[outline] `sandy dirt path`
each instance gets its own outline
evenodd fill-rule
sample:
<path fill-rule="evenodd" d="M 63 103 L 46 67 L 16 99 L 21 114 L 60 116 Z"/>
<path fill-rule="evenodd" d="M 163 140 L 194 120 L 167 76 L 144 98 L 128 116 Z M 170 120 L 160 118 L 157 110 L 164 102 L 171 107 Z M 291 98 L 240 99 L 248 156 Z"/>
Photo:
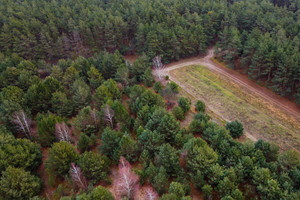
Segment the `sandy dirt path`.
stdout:
<path fill-rule="evenodd" d="M 212 59 L 214 56 L 214 50 L 209 48 L 208 54 L 204 57 L 196 57 L 185 59 L 175 62 L 168 64 L 164 70 L 164 75 L 168 75 L 172 81 L 178 83 L 175 77 L 172 77 L 171 71 L 180 68 L 192 65 L 202 65 L 213 71 L 229 78 L 236 83 L 246 88 L 269 103 L 272 104 L 286 114 L 293 117 L 296 121 L 300 122 L 300 107 L 293 102 L 292 102 L 287 99 L 277 95 L 268 89 L 261 86 L 250 80 L 244 75 L 239 74 L 239 73 L 232 70 L 224 67 L 218 63 L 214 62 Z M 253 141 L 258 141 L 251 133 L 246 132 L 246 136 Z M 207 105 L 210 110 L 217 114 L 225 120 L 229 121 L 218 113 L 215 109 Z M 189 91 L 189 88 L 184 87 L 180 85 L 186 92 L 193 96 L 194 96 L 192 91 Z"/>

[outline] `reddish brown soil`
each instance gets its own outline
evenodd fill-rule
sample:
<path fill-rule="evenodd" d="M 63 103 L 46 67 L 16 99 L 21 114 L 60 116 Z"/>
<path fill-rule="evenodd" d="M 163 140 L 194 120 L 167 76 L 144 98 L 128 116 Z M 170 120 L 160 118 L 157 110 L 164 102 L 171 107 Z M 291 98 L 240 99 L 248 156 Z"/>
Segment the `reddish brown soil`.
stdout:
<path fill-rule="evenodd" d="M 192 200 L 204 200 L 204 196 L 203 196 L 202 192 L 201 192 L 192 185 L 191 186 L 191 194 Z"/>
<path fill-rule="evenodd" d="M 51 188 L 49 184 L 48 183 L 48 175 L 45 168 L 45 161 L 47 160 L 48 156 L 48 148 L 42 148 L 42 156 L 43 156 L 42 160 L 42 164 L 40 166 L 38 170 L 38 173 L 40 177 L 43 181 L 44 185 L 43 186 L 42 196 L 47 197 L 47 198 L 52 195 L 55 190 L 55 188 Z"/>
<path fill-rule="evenodd" d="M 128 61 L 129 63 L 133 64 L 133 62 L 140 56 L 136 55 L 127 55 L 123 57 L 125 58 L 124 59 Z"/>

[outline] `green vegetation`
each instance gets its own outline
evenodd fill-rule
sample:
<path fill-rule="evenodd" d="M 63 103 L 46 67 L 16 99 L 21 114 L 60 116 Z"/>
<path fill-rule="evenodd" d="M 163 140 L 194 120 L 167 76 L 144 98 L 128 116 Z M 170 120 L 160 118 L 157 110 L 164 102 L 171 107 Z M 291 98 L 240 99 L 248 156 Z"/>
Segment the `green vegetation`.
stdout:
<path fill-rule="evenodd" d="M 107 176 L 109 169 L 110 162 L 108 158 L 99 154 L 92 152 L 84 152 L 80 157 L 79 162 L 78 160 L 79 165 L 87 179 L 88 179 L 94 182 L 95 183 L 99 182 L 98 181 L 107 179 Z"/>
<path fill-rule="evenodd" d="M 0 187 L 1 187 L 0 191 L 1 197 L 11 200 L 14 199 L 19 200 L 23 199 L 27 199 L 36 195 L 40 192 L 41 188 L 41 184 L 39 178 L 20 168 L 16 168 L 9 166 L 2 174 L 0 181 Z"/>
<path fill-rule="evenodd" d="M 208 199 L 266 199 L 270 200 L 285 199 L 297 199 L 300 195 L 300 163 L 299 154 L 292 150 L 280 152 L 276 145 L 263 141 L 241 143 L 236 139 L 242 135 L 244 127 L 237 120 L 241 121 L 248 131 L 250 123 L 264 134 L 266 140 L 285 139 L 299 148 L 299 137 L 295 134 L 286 134 L 286 130 L 298 128 L 286 118 L 279 115 L 275 125 L 268 119 L 275 114 L 268 111 L 266 103 L 250 97 L 227 81 L 221 79 L 203 67 L 192 67 L 176 71 L 180 80 L 199 93 L 202 100 L 196 103 L 196 113 L 192 112 L 190 99 L 179 95 L 180 87 L 167 76 L 156 83 L 151 71 L 156 58 L 161 57 L 164 64 L 181 58 L 203 54 L 213 42 L 217 42 L 217 57 L 235 67 L 246 71 L 251 78 L 265 83 L 276 92 L 299 100 L 299 1 L 222 0 L 113 0 L 109 1 L 91 0 L 74 1 L 68 0 L 55 1 L 35 0 L 20 1 L 12 0 L 2 0 L 0 7 L 0 199 L 46 199 L 79 200 L 148 199 L 181 200 L 191 200 L 194 191 L 198 190 Z M 230 111 L 231 120 L 225 127 L 215 123 L 205 111 L 205 101 Z M 139 54 L 140 55 L 131 65 L 122 55 Z M 192 122 L 183 128 L 179 121 L 191 117 Z M 283 128 L 281 121 L 288 123 Z"/>
<path fill-rule="evenodd" d="M 1 136 L 0 143 L 0 174 L 6 169 L 10 166 L 17 168 L 20 168 L 28 170 L 33 170 L 37 168 L 41 163 L 42 158 L 41 149 L 39 145 L 27 139 L 15 139 L 13 135 L 4 135 L 0 130 L 0 138 Z"/>
<path fill-rule="evenodd" d="M 205 110 L 206 106 L 204 102 L 200 100 L 198 100 L 195 105 L 195 110 L 199 112 L 205 112 Z"/>
<path fill-rule="evenodd" d="M 236 121 L 229 122 L 226 124 L 226 128 L 229 130 L 230 134 L 233 138 L 238 138 L 243 135 L 244 131 L 243 126 L 239 121 L 235 120 Z"/>
<path fill-rule="evenodd" d="M 250 132 L 255 138 L 255 133 L 261 133 L 258 135 L 268 141 L 272 141 L 281 147 L 286 149 L 290 146 L 294 147 L 298 150 L 300 149 L 299 136 L 296 134 L 299 129 L 299 123 L 288 116 L 280 114 L 277 109 L 264 100 L 255 96 L 245 88 L 238 86 L 225 77 L 212 72 L 204 66 L 190 66 L 183 68 L 177 69 L 171 72 L 177 79 L 176 81 L 193 93 L 195 97 L 200 98 L 207 102 L 216 114 L 216 113 L 229 121 L 233 121 L 236 119 L 243 123 L 245 130 Z"/>
<path fill-rule="evenodd" d="M 58 143 L 54 143 L 50 150 L 49 151 L 49 157 L 46 162 L 46 167 L 49 172 L 53 175 L 58 176 L 62 176 L 66 175 L 69 171 L 70 167 L 70 164 L 78 160 L 78 155 L 74 147 L 69 143 L 63 141 L 63 142 Z"/>

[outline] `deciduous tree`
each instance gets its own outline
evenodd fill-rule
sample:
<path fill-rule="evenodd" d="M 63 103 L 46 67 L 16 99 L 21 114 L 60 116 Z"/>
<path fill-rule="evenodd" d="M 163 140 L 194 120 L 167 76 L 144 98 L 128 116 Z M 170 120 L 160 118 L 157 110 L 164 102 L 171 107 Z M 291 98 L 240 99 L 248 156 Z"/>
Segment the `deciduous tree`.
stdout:
<path fill-rule="evenodd" d="M 110 127 L 113 128 L 114 126 L 114 114 L 115 114 L 113 109 L 111 109 L 111 108 L 107 103 L 103 108 L 103 120 L 107 122 L 108 124 L 109 122 Z"/>
<path fill-rule="evenodd" d="M 88 186 L 88 183 L 80 168 L 81 167 L 76 166 L 75 163 L 71 163 L 70 171 L 70 175 L 73 182 L 80 188 L 86 190 Z"/>
<path fill-rule="evenodd" d="M 55 131 L 56 137 L 58 140 L 58 141 L 62 141 L 71 142 L 71 131 L 69 127 L 63 122 L 61 123 L 56 123 L 55 127 Z"/>
<path fill-rule="evenodd" d="M 31 128 L 31 119 L 28 117 L 27 116 L 23 110 L 21 110 L 19 111 L 14 113 L 13 117 L 13 121 L 12 121 L 16 126 L 18 130 L 28 138 L 30 139 L 32 137 Z"/>
<path fill-rule="evenodd" d="M 139 178 L 132 170 L 132 168 L 129 162 L 123 157 L 121 157 L 119 163 L 119 167 L 117 176 L 113 184 L 114 184 L 114 189 L 116 193 L 116 198 L 118 199 L 122 199 L 123 197 L 132 198 L 138 190 L 139 189 L 139 185 L 138 182 Z"/>
<path fill-rule="evenodd" d="M 140 195 L 143 200 L 158 200 L 158 195 L 156 191 L 150 186 L 146 186 L 148 187 L 143 188 L 143 191 L 141 191 L 141 195 Z"/>
<path fill-rule="evenodd" d="M 159 56 L 155 56 L 157 57 L 154 57 L 152 61 L 153 61 L 153 66 L 155 73 L 156 76 L 158 77 L 159 81 L 162 81 L 164 77 L 164 68 L 165 68 L 161 60 L 161 57 Z"/>

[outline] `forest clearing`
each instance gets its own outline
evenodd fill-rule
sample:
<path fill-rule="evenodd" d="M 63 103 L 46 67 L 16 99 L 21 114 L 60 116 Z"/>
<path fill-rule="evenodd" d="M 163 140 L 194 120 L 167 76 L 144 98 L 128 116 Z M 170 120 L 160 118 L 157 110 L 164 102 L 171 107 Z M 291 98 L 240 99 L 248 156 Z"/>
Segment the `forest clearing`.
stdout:
<path fill-rule="evenodd" d="M 217 63 L 212 60 L 213 54 L 212 48 L 206 57 L 200 58 L 195 58 L 185 59 L 178 62 L 167 65 L 164 71 L 165 75 L 169 75 L 170 79 L 178 84 L 185 92 L 189 94 L 189 98 L 199 99 L 203 100 L 211 111 L 225 121 L 233 121 L 236 117 L 240 119 L 244 126 L 247 137 L 254 141 L 261 139 L 278 144 L 281 149 L 288 149 L 292 147 L 299 152 L 300 148 L 300 138 L 299 134 L 300 128 L 300 122 L 299 107 L 295 104 L 269 91 L 260 93 L 261 87 L 253 82 L 249 87 L 250 80 L 246 80 L 239 74 L 228 68 L 224 69 Z"/>

